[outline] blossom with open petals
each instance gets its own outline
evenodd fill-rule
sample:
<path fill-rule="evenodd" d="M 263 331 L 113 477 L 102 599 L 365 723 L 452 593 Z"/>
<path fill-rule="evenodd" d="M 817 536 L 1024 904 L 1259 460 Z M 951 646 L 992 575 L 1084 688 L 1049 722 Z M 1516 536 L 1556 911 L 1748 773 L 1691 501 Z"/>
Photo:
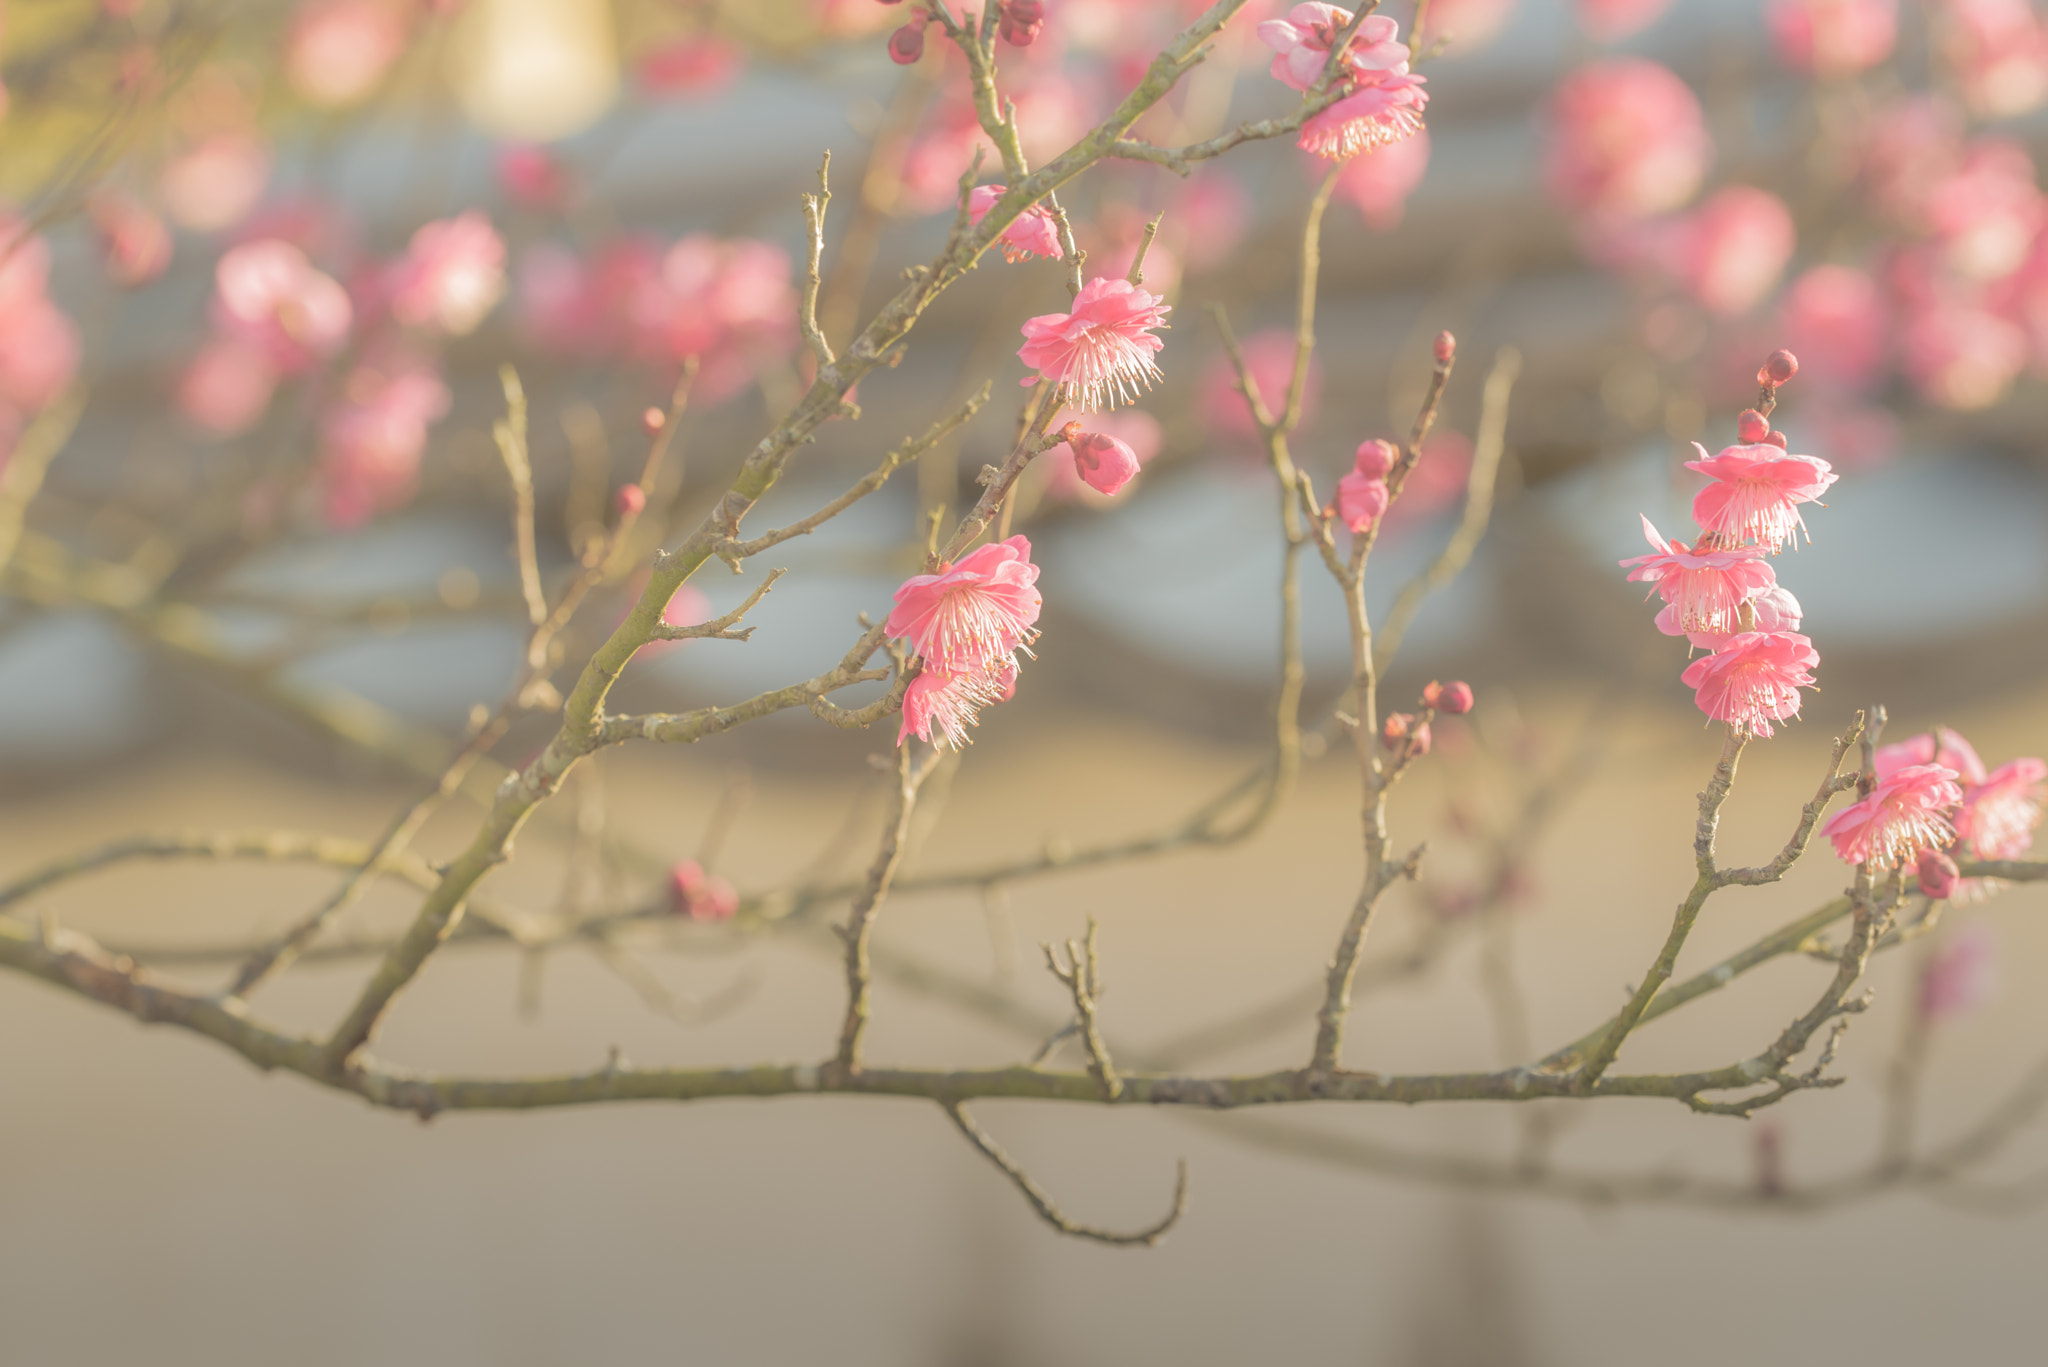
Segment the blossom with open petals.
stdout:
<path fill-rule="evenodd" d="M 1878 748 L 1872 759 L 1877 778 L 1883 779 L 1903 768 L 1913 765 L 1938 764 L 1954 770 L 1965 787 L 1983 783 L 1987 776 L 1986 766 L 1969 742 L 1958 733 L 1948 727 L 1936 727 L 1934 731 L 1913 736 L 1906 740 Z"/>
<path fill-rule="evenodd" d="M 1353 18 L 1352 12 L 1327 3 L 1301 3 L 1291 7 L 1286 18 L 1264 21 L 1256 27 L 1259 40 L 1275 51 L 1271 75 L 1297 91 L 1310 90 L 1323 70 L 1336 37 Z M 1343 65 L 1355 73 L 1404 70 L 1411 56 L 1408 47 L 1397 40 L 1398 23 L 1389 16 L 1373 15 L 1363 19 L 1346 50 Z"/>
<path fill-rule="evenodd" d="M 1019 534 L 1001 542 L 981 546 L 938 573 L 914 575 L 899 588 L 885 628 L 890 636 L 906 638 L 929 668 L 948 675 L 977 676 L 1001 666 L 1037 636 L 1033 628 L 1042 608 L 1042 597 L 1035 586 L 1040 570 L 1030 562 L 1030 542 Z"/>
<path fill-rule="evenodd" d="M 952 674 L 928 662 L 906 691 L 902 708 L 902 722 L 897 740 L 899 747 L 913 734 L 928 743 L 960 749 L 970 742 L 968 729 L 977 725 L 980 709 L 1008 699 L 1013 694 L 1018 670 L 1013 660 L 1006 660 L 987 670 L 966 674 Z"/>
<path fill-rule="evenodd" d="M 1682 673 L 1682 682 L 1695 689 L 1697 705 L 1712 719 L 1723 721 L 1763 738 L 1774 734 L 1770 723 L 1797 717 L 1800 704 L 1798 689 L 1816 683 L 1811 671 L 1820 658 L 1808 638 L 1795 632 L 1749 632 L 1735 633 L 1715 654 L 1697 659 Z"/>
<path fill-rule="evenodd" d="M 1954 838 L 1954 830 L 1948 818 L 1964 797 L 1954 770 L 1938 764 L 1910 765 L 1877 782 L 1867 796 L 1830 818 L 1823 830 L 1843 860 L 1852 864 L 1873 863 L 1884 868 L 1895 868 L 1915 860 L 1922 849 L 1946 847 Z"/>
<path fill-rule="evenodd" d="M 296 372 L 338 351 L 347 339 L 353 320 L 353 307 L 346 291 L 333 279 L 313 266 L 298 246 L 278 238 L 262 238 L 236 246 L 222 255 L 216 266 L 215 317 L 222 329 L 264 352 L 279 371 Z"/>
<path fill-rule="evenodd" d="M 1748 601 L 1752 619 L 1748 629 L 1760 632 L 1797 632 L 1802 625 L 1803 611 L 1797 599 L 1781 584 L 1774 584 Z M 1677 606 L 1668 602 L 1655 619 L 1656 628 L 1665 635 L 1685 635 L 1692 646 L 1710 651 L 1721 650 L 1735 632 L 1714 632 L 1688 631 L 1680 625 Z"/>
<path fill-rule="evenodd" d="M 1085 283 L 1070 313 L 1041 315 L 1025 321 L 1021 329 L 1026 340 L 1018 355 L 1040 373 L 1023 381 L 1027 386 L 1042 380 L 1066 386 L 1071 404 L 1085 413 L 1131 401 L 1162 376 L 1152 356 L 1164 345 L 1150 330 L 1165 326 L 1163 319 L 1170 309 L 1159 297 L 1123 279 L 1099 277 Z"/>
<path fill-rule="evenodd" d="M 1687 546 L 1681 541 L 1666 542 L 1646 516 L 1642 517 L 1643 531 L 1654 552 L 1620 561 L 1622 567 L 1632 567 L 1628 582 L 1650 582 L 1675 612 L 1676 624 L 1685 632 L 1734 633 L 1739 627 L 1740 607 L 1774 585 L 1777 580 L 1760 547 Z"/>
<path fill-rule="evenodd" d="M 1695 496 L 1692 512 L 1702 529 L 1736 545 L 1751 538 L 1775 555 L 1796 528 L 1805 529 L 1796 505 L 1817 500 L 1837 479 L 1826 460 L 1790 453 L 1772 444 L 1731 445 L 1710 458 L 1704 447 L 1694 443 L 1701 459 L 1686 462 L 1688 468 L 1707 475 L 1714 481 Z"/>
<path fill-rule="evenodd" d="M 1421 114 L 1427 103 L 1423 77 L 1403 71 L 1374 73 L 1357 81 L 1352 93 L 1311 116 L 1303 125 L 1297 143 L 1301 149 L 1332 160 L 1342 160 L 1387 146 L 1420 132 L 1423 126 Z"/>
<path fill-rule="evenodd" d="M 999 234 L 998 242 L 1006 261 L 1015 263 L 1036 257 L 1064 259 L 1056 224 L 1048 211 L 1033 204 Z M 970 221 L 977 226 L 1006 191 L 1004 185 L 984 185 L 971 190 L 969 197 Z"/>
<path fill-rule="evenodd" d="M 390 282 L 393 315 L 406 325 L 458 336 L 471 334 L 505 293 L 506 244 L 485 215 L 472 209 L 453 218 L 426 223 L 414 233 L 405 256 L 394 265 Z"/>
<path fill-rule="evenodd" d="M 1971 855 L 1980 859 L 2015 859 L 2028 852 L 2043 814 L 2043 781 L 2048 778 L 2048 764 L 2038 757 L 2013 759 L 1987 775 L 1981 783 L 1966 785 L 1962 806 L 1952 819 L 1959 843 Z"/>

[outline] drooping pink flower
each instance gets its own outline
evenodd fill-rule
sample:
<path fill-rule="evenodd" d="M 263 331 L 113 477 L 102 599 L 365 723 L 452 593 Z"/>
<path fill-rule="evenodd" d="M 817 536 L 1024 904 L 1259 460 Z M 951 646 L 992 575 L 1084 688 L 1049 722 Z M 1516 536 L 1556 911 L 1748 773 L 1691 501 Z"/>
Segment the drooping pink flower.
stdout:
<path fill-rule="evenodd" d="M 1921 1016 L 1930 1022 L 1950 1021 L 1982 1006 L 1997 990 L 1995 943 L 1987 926 L 1978 921 L 1962 927 L 1937 949 L 1921 973 L 1917 1004 Z"/>
<path fill-rule="evenodd" d="M 972 740 L 967 731 L 978 724 L 979 709 L 1007 700 L 1013 694 L 1018 671 L 1013 660 L 1005 659 L 972 674 L 950 674 L 928 662 L 906 690 L 897 745 L 902 746 L 912 734 L 931 744 L 961 749 Z"/>
<path fill-rule="evenodd" d="M 1428 98 L 1423 86 L 1425 78 L 1404 71 L 1371 73 L 1355 79 L 1353 92 L 1305 120 L 1296 143 L 1301 149 L 1332 160 L 1341 160 L 1380 149 L 1422 131 L 1421 115 Z"/>
<path fill-rule="evenodd" d="M 407 7 L 384 0 L 310 0 L 298 10 L 287 38 L 284 62 L 286 76 L 304 100 L 319 107 L 338 108 L 355 104 L 371 95 L 404 48 L 408 38 Z"/>
<path fill-rule="evenodd" d="M 1389 487 L 1384 479 L 1372 477 L 1355 468 L 1343 476 L 1338 483 L 1333 507 L 1336 516 L 1353 534 L 1362 533 L 1377 523 L 1385 514 L 1391 500 Z"/>
<path fill-rule="evenodd" d="M 1296 336 L 1291 328 L 1273 327 L 1259 330 L 1243 340 L 1240 352 L 1266 409 L 1271 414 L 1285 407 L 1297 348 Z M 1239 388 L 1237 373 L 1228 355 L 1219 352 L 1205 367 L 1201 379 L 1199 403 L 1202 419 L 1211 429 L 1233 438 L 1252 438 L 1258 433 L 1250 407 Z M 1318 408 L 1322 384 L 1321 357 L 1311 354 L 1305 376 L 1302 405 L 1302 427 L 1311 426 Z"/>
<path fill-rule="evenodd" d="M 1162 376 L 1152 356 L 1164 345 L 1150 330 L 1165 326 L 1164 317 L 1171 310 L 1159 297 L 1122 279 L 1098 277 L 1085 283 L 1070 313 L 1043 315 L 1027 320 L 1021 329 L 1026 340 L 1018 355 L 1039 373 L 1023 382 L 1028 385 L 1042 380 L 1065 386 L 1071 405 L 1085 412 L 1129 402 Z"/>
<path fill-rule="evenodd" d="M 453 218 L 429 222 L 415 232 L 405 255 L 393 266 L 388 284 L 393 315 L 402 324 L 458 337 L 472 332 L 504 295 L 506 250 L 503 240 L 482 211 L 469 210 Z"/>
<path fill-rule="evenodd" d="M 1683 631 L 1732 634 L 1740 629 L 1740 607 L 1774 585 L 1777 579 L 1760 546 L 1690 549 L 1682 542 L 1666 542 L 1644 514 L 1641 521 L 1646 539 L 1654 549 L 1650 554 L 1621 560 L 1622 567 L 1632 567 L 1628 582 L 1648 582 L 1674 611 L 1676 623 Z"/>
<path fill-rule="evenodd" d="M 1996 313 L 1968 303 L 1938 301 L 1912 312 L 1906 322 L 1902 339 L 1902 367 L 1921 395 L 1932 403 L 1955 411 L 1978 411 L 1997 404 L 2026 365 L 2029 341 L 2023 328 Z"/>
<path fill-rule="evenodd" d="M 193 357 L 180 380 L 176 400 L 179 410 L 191 421 L 215 436 L 235 436 L 253 427 L 266 411 L 280 375 L 266 351 L 231 335 L 212 338 Z"/>
<path fill-rule="evenodd" d="M 1157 418 L 1141 409 L 1128 408 L 1090 416 L 1085 424 L 1091 432 L 1112 438 L 1129 452 L 1140 469 L 1156 455 L 1163 445 L 1164 431 Z M 1068 499 L 1092 497 L 1091 491 L 1107 495 L 1113 491 L 1103 489 L 1096 479 L 1087 479 L 1079 468 L 1073 447 L 1064 443 L 1041 454 L 1033 464 L 1043 469 L 1047 496 Z M 1063 430 L 1073 418 L 1063 412 L 1052 424 L 1053 430 Z"/>
<path fill-rule="evenodd" d="M 1735 185 L 1719 190 L 1676 226 L 1673 264 L 1680 283 L 1710 313 L 1730 318 L 1747 312 L 1769 295 L 1796 247 L 1796 231 L 1790 211 L 1778 197 L 1752 187 Z"/>
<path fill-rule="evenodd" d="M 1306 91 L 1314 85 L 1326 64 L 1336 36 L 1352 21 L 1352 12 L 1326 3 L 1304 3 L 1293 6 L 1285 19 L 1263 21 L 1256 29 L 1259 40 L 1275 52 L 1270 74 L 1294 90 Z M 1409 49 L 1398 41 L 1398 24 L 1391 17 L 1375 14 L 1362 21 L 1345 53 L 1344 70 L 1360 74 L 1405 70 L 1410 57 Z"/>
<path fill-rule="evenodd" d="M 338 529 L 358 528 L 377 513 L 402 507 L 413 497 L 430 426 L 449 411 L 450 393 L 437 374 L 414 359 L 398 357 L 357 366 L 348 376 L 338 399 L 322 417 L 320 478 L 326 521 Z"/>
<path fill-rule="evenodd" d="M 1551 193 L 1570 210 L 1604 216 L 1637 217 L 1678 208 L 1697 191 L 1713 151 L 1701 107 L 1691 88 L 1667 68 L 1652 61 L 1631 58 L 1602 61 L 1578 69 L 1558 86 L 1549 105 L 1550 137 L 1545 168 Z"/>
<path fill-rule="evenodd" d="M 717 36 L 693 35 L 659 45 L 640 56 L 634 66 L 638 86 L 644 93 L 656 97 L 704 98 L 721 92 L 736 78 L 744 64 L 744 49 L 734 42 Z"/>
<path fill-rule="evenodd" d="M 1035 585 L 1040 571 L 1030 561 L 1029 539 L 1019 534 L 1004 541 L 981 546 L 938 573 L 914 575 L 899 588 L 885 627 L 889 635 L 907 639 L 915 653 L 943 675 L 981 676 L 1033 641 L 1043 599 Z"/>
<path fill-rule="evenodd" d="M 1772 0 L 1767 16 L 1778 57 L 1794 70 L 1821 77 L 1837 77 L 1855 74 L 1883 62 L 1891 53 L 1897 41 L 1897 0 Z"/>
<path fill-rule="evenodd" d="M 2028 852 L 2043 814 L 2044 780 L 2048 780 L 2048 764 L 2039 758 L 2029 757 L 2012 760 L 1990 773 L 1981 783 L 1966 786 L 1962 806 L 1953 819 L 1959 844 L 1977 859 L 2016 859 Z"/>
<path fill-rule="evenodd" d="M 1954 859 L 1943 851 L 1930 848 L 1921 851 L 1917 858 L 1916 869 L 1919 891 L 1931 899 L 1938 900 L 1948 899 L 1958 891 L 1961 882 L 1958 865 Z"/>
<path fill-rule="evenodd" d="M 1896 868 L 1915 860 L 1922 849 L 1946 847 L 1955 837 L 1948 817 L 1963 799 L 1954 771 L 1940 764 L 1908 765 L 1877 781 L 1868 795 L 1827 820 L 1822 833 L 1832 841 L 1840 858 L 1851 864 L 1872 863 L 1882 868 Z"/>
<path fill-rule="evenodd" d="M 1014 263 L 1038 257 L 1052 259 L 1064 259 L 1056 224 L 1049 212 L 1034 204 L 1021 213 L 999 236 L 998 241 L 1005 260 Z M 971 223 L 978 225 L 1007 190 L 1003 185 L 978 186 L 969 193 L 969 210 Z"/>
<path fill-rule="evenodd" d="M 1358 209 L 1370 227 L 1385 232 L 1399 225 L 1408 198 L 1424 179 L 1430 159 L 1430 140 L 1426 129 L 1418 129 L 1411 137 L 1391 142 L 1369 153 L 1348 159 L 1340 172 L 1335 193 Z"/>
<path fill-rule="evenodd" d="M 1647 28 L 1658 20 L 1669 6 L 1671 0 L 1576 0 L 1575 11 L 1580 28 L 1594 41 L 1602 43 L 1619 42 Z"/>
<path fill-rule="evenodd" d="M 252 131 L 232 130 L 211 135 L 169 159 L 158 179 L 158 193 L 166 211 L 174 221 L 195 232 L 212 232 L 233 226 L 245 218 L 261 199 L 271 171 L 271 155 L 267 144 Z"/>
<path fill-rule="evenodd" d="M 1733 634 L 1716 653 L 1696 660 L 1681 674 L 1684 685 L 1695 689 L 1697 704 L 1706 715 L 1764 738 L 1774 734 L 1770 723 L 1797 717 L 1800 704 L 1798 689 L 1815 685 L 1811 671 L 1820 658 L 1807 637 L 1796 633 L 1751 631 Z"/>
<path fill-rule="evenodd" d="M 1966 739 L 1948 727 L 1937 727 L 1933 732 L 1919 734 L 1900 742 L 1880 747 L 1873 757 L 1874 769 L 1878 779 L 1884 779 L 1901 769 L 1915 765 L 1938 764 L 1954 771 L 1965 786 L 1984 783 L 1987 773 L 1986 768 L 1978 754 Z"/>
<path fill-rule="evenodd" d="M 263 350 L 282 373 L 293 373 L 336 353 L 346 340 L 353 321 L 353 308 L 346 290 L 312 265 L 298 246 L 275 238 L 262 238 L 236 246 L 222 255 L 216 267 L 215 319 L 222 329 Z"/>
<path fill-rule="evenodd" d="M 1799 356 L 1804 371 L 1820 382 L 1860 392 L 1877 380 L 1884 364 L 1890 332 L 1889 311 L 1877 281 L 1867 272 L 1847 266 L 1829 264 L 1813 267 L 1800 275 L 1787 291 L 1780 315 L 1787 346 Z"/>
<path fill-rule="evenodd" d="M 1797 505 L 1815 501 L 1837 480 L 1828 463 L 1815 457 L 1793 454 L 1773 444 L 1731 445 L 1712 457 L 1695 441 L 1700 460 L 1686 462 L 1687 468 L 1707 475 L 1714 481 L 1695 496 L 1692 510 L 1696 523 L 1725 543 L 1738 545 L 1753 538 L 1771 554 L 1776 554 L 1795 529 L 1805 528 Z"/>
<path fill-rule="evenodd" d="M 1077 433 L 1068 443 L 1076 470 L 1083 482 L 1105 496 L 1114 496 L 1138 473 L 1140 466 L 1135 451 L 1113 435 L 1098 431 Z"/>

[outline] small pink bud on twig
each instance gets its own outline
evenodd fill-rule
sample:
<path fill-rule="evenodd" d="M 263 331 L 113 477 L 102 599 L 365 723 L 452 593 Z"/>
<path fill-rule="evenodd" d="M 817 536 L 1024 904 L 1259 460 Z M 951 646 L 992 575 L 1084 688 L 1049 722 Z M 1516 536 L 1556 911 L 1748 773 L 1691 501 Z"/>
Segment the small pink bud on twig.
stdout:
<path fill-rule="evenodd" d="M 1008 43 L 1020 47 L 1032 45 L 1043 28 L 1045 6 L 1042 0 L 1002 0 L 999 21 L 1000 36 Z"/>
<path fill-rule="evenodd" d="M 1469 685 L 1461 681 L 1442 684 L 1433 681 L 1423 689 L 1423 701 L 1428 706 L 1449 715 L 1461 715 L 1470 711 L 1474 704 L 1474 695 Z"/>
<path fill-rule="evenodd" d="M 651 437 L 661 431 L 666 423 L 666 415 L 660 408 L 650 406 L 642 413 L 641 422 L 644 432 Z"/>
<path fill-rule="evenodd" d="M 620 518 L 636 517 L 645 509 L 646 497 L 644 490 L 637 484 L 629 483 L 618 488 L 614 500 L 615 510 Z"/>
<path fill-rule="evenodd" d="M 1769 421 L 1763 414 L 1754 409 L 1746 409 L 1738 415 L 1736 423 L 1739 442 L 1747 444 L 1756 444 L 1766 440 L 1770 431 Z"/>
<path fill-rule="evenodd" d="M 1382 744 L 1389 750 L 1401 749 L 1405 740 L 1410 753 L 1416 757 L 1430 752 L 1431 732 L 1427 722 L 1418 722 L 1413 715 L 1405 713 L 1391 713 L 1383 722 L 1381 734 Z"/>
<path fill-rule="evenodd" d="M 1383 439 L 1372 439 L 1363 443 L 1357 448 L 1354 467 L 1357 473 L 1369 480 L 1383 480 L 1392 469 L 1399 456 L 1398 449 L 1390 442 Z"/>
<path fill-rule="evenodd" d="M 1758 372 L 1758 384 L 1765 387 L 1775 387 L 1789 382 L 1797 373 L 1799 368 L 1797 358 L 1788 350 L 1780 349 L 1772 352 Z"/>
<path fill-rule="evenodd" d="M 1782 450 L 1788 449 L 1788 441 L 1783 432 L 1774 430 L 1763 435 L 1762 442 L 1776 446 Z"/>
<path fill-rule="evenodd" d="M 1959 869 L 1954 859 L 1941 851 L 1930 848 L 1920 854 L 1917 865 L 1920 892 L 1930 898 L 1938 900 L 1950 897 L 1960 879 Z"/>
<path fill-rule="evenodd" d="M 1442 331 L 1437 336 L 1434 343 L 1434 356 L 1438 365 L 1447 365 L 1452 361 L 1456 350 L 1456 339 L 1450 331 Z"/>
<path fill-rule="evenodd" d="M 924 48 L 924 37 L 921 26 L 906 24 L 893 32 L 887 44 L 890 58 L 897 64 L 904 65 L 914 64 L 921 58 Z"/>

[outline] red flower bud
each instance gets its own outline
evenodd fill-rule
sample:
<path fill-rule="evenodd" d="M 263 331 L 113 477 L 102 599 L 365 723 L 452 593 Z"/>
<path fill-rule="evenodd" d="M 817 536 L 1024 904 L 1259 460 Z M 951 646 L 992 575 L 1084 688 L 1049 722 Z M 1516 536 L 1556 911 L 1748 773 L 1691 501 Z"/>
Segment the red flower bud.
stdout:
<path fill-rule="evenodd" d="M 1960 880 L 1959 868 L 1954 859 L 1941 851 L 1930 848 L 1920 852 L 1917 869 L 1920 891 L 1928 897 L 1939 900 L 1951 896 Z"/>
<path fill-rule="evenodd" d="M 1782 450 L 1788 449 L 1788 442 L 1783 432 L 1773 430 L 1765 434 L 1762 440 L 1767 444 L 1771 444 Z"/>
<path fill-rule="evenodd" d="M 1363 443 L 1356 449 L 1355 470 L 1367 479 L 1384 480 L 1399 458 L 1399 451 L 1392 443 L 1382 439 L 1373 439 Z"/>
<path fill-rule="evenodd" d="M 1742 443 L 1753 444 L 1765 441 L 1771 429 L 1767 418 L 1755 409 L 1746 409 L 1738 415 L 1736 422 L 1738 438 Z"/>
<path fill-rule="evenodd" d="M 1019 47 L 1032 45 L 1044 26 L 1044 0 L 1003 0 L 999 17 L 999 34 L 1006 42 Z"/>
<path fill-rule="evenodd" d="M 1397 749 L 1408 735 L 1413 718 L 1411 714 L 1395 712 L 1387 715 L 1383 720 L 1381 731 L 1381 743 L 1388 749 Z"/>
<path fill-rule="evenodd" d="M 1758 383 L 1763 386 L 1773 387 L 1785 384 L 1797 374 L 1799 368 L 1797 358 L 1788 350 L 1780 349 L 1770 354 L 1758 373 Z"/>
<path fill-rule="evenodd" d="M 637 484 L 629 483 L 620 487 L 615 494 L 615 510 L 621 518 L 636 517 L 645 509 L 646 497 L 644 490 Z"/>
<path fill-rule="evenodd" d="M 1433 681 L 1423 689 L 1422 697 L 1426 705 L 1448 715 L 1461 715 L 1470 711 L 1475 703 L 1470 686 L 1459 680 L 1444 685 Z"/>
<path fill-rule="evenodd" d="M 921 57 L 924 49 L 924 37 L 921 27 L 907 24 L 893 32 L 888 42 L 888 53 L 893 62 L 903 65 L 915 64 Z"/>
<path fill-rule="evenodd" d="M 1437 364 L 1442 365 L 1450 363 L 1456 352 L 1456 338 L 1448 331 L 1442 331 L 1437 336 L 1434 343 L 1434 354 Z"/>

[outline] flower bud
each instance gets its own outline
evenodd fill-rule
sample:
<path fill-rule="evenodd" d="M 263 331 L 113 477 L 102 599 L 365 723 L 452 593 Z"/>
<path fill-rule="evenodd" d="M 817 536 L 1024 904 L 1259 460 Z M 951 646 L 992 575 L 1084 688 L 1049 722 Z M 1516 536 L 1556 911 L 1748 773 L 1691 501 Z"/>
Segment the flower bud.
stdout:
<path fill-rule="evenodd" d="M 1426 705 L 1448 715 L 1461 715 L 1470 711 L 1475 703 L 1470 686 L 1459 680 L 1444 685 L 1433 681 L 1423 689 L 1422 697 Z"/>
<path fill-rule="evenodd" d="M 698 861 L 686 859 L 678 862 L 671 868 L 668 882 L 671 910 L 676 915 L 688 915 L 695 900 L 701 895 L 706 883 L 706 876 Z"/>
<path fill-rule="evenodd" d="M 694 900 L 690 912 L 691 919 L 701 921 L 728 920 L 736 914 L 739 903 L 738 891 L 728 880 L 718 876 L 709 876 L 706 880 L 701 895 Z"/>
<path fill-rule="evenodd" d="M 1960 879 L 1958 866 L 1953 858 L 1938 850 L 1930 848 L 1921 852 L 1918 861 L 1918 877 L 1920 891 L 1930 898 L 1938 900 L 1950 897 Z"/>
<path fill-rule="evenodd" d="M 644 432 L 650 437 L 660 432 L 666 423 L 666 415 L 660 408 L 650 406 L 642 413 L 641 422 Z"/>
<path fill-rule="evenodd" d="M 1384 747 L 1390 750 L 1398 749 L 1408 736 L 1414 719 L 1411 714 L 1396 712 L 1387 715 L 1383 720 L 1381 730 L 1381 741 Z"/>
<path fill-rule="evenodd" d="M 1799 368 L 1797 359 L 1789 350 L 1780 349 L 1771 353 L 1758 373 L 1758 382 L 1761 386 L 1774 387 L 1785 384 L 1797 374 Z"/>
<path fill-rule="evenodd" d="M 1044 0 L 1002 0 L 999 19 L 999 32 L 1004 41 L 1019 47 L 1032 45 L 1044 26 Z"/>
<path fill-rule="evenodd" d="M 924 48 L 924 36 L 921 27 L 907 24 L 893 32 L 888 42 L 888 53 L 893 62 L 902 65 L 914 64 L 921 58 Z"/>
<path fill-rule="evenodd" d="M 1434 358 L 1439 365 L 1449 364 L 1455 355 L 1456 343 L 1454 335 L 1448 331 L 1442 331 L 1437 336 L 1434 343 Z"/>
<path fill-rule="evenodd" d="M 1782 450 L 1788 449 L 1788 441 L 1783 432 L 1774 430 L 1764 434 L 1763 442 L 1773 445 Z"/>
<path fill-rule="evenodd" d="M 1384 480 L 1400 456 L 1398 450 L 1391 442 L 1381 439 L 1373 439 L 1360 444 L 1356 451 L 1354 468 L 1358 474 L 1373 480 Z"/>
<path fill-rule="evenodd" d="M 636 517 L 645 509 L 646 497 L 644 490 L 637 484 L 629 483 L 620 487 L 615 494 L 614 502 L 615 510 L 620 518 Z"/>
<path fill-rule="evenodd" d="M 1339 480 L 1333 511 L 1353 533 L 1362 533 L 1377 523 L 1388 507 L 1391 497 L 1387 484 L 1381 479 L 1367 477 L 1355 471 Z"/>
<path fill-rule="evenodd" d="M 1756 444 L 1766 440 L 1771 429 L 1767 418 L 1755 409 L 1746 409 L 1738 415 L 1736 423 L 1739 442 L 1747 444 Z"/>
<path fill-rule="evenodd" d="M 1083 432 L 1069 439 L 1077 472 L 1085 483 L 1103 495 L 1116 495 L 1139 471 L 1139 462 L 1133 449 L 1121 440 L 1103 433 Z"/>

